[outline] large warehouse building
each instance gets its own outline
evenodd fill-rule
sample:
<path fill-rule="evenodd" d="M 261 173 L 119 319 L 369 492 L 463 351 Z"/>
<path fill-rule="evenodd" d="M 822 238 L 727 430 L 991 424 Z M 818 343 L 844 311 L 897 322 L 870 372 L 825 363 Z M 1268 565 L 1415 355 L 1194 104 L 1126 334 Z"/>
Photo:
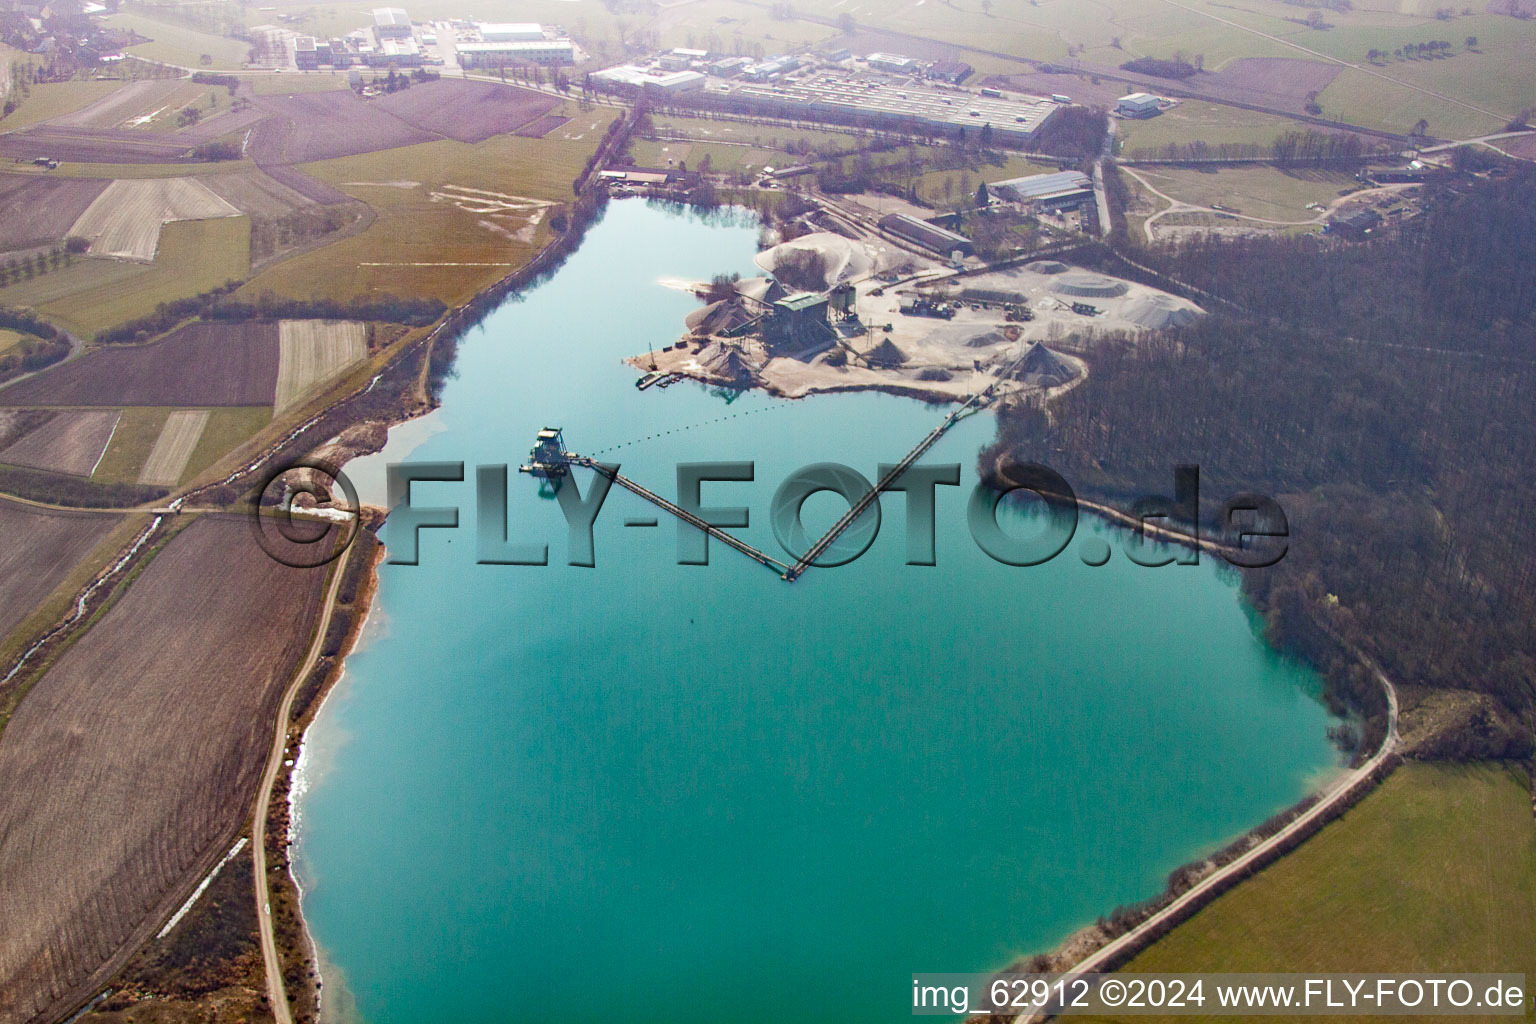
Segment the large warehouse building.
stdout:
<path fill-rule="evenodd" d="M 671 71 L 637 65 L 622 65 L 594 73 L 591 77 L 599 85 L 619 92 L 632 93 L 643 91 L 661 95 L 675 95 L 700 91 L 704 88 L 706 77 L 703 73 L 691 70 Z"/>
<path fill-rule="evenodd" d="M 388 38 L 401 39 L 410 38 L 412 34 L 411 23 L 406 11 L 398 8 L 380 8 L 372 11 L 375 36 L 381 40 Z"/>
<path fill-rule="evenodd" d="M 989 191 L 1003 201 L 1024 204 L 1036 204 L 1047 209 L 1077 208 L 1094 197 L 1092 181 L 1087 175 L 1076 171 L 1063 171 L 1004 180 L 988 185 Z"/>
<path fill-rule="evenodd" d="M 477 26 L 481 39 L 486 42 L 539 41 L 545 38 L 542 26 L 535 23 L 482 23 Z"/>
<path fill-rule="evenodd" d="M 551 66 L 567 66 L 575 63 L 574 45 L 570 39 L 555 40 L 541 39 L 536 41 L 474 42 L 458 43 L 456 49 L 460 64 L 466 68 L 491 68 L 529 64 Z"/>
<path fill-rule="evenodd" d="M 1027 141 L 1047 123 L 1060 104 L 1041 98 L 1010 99 L 972 95 L 913 86 L 900 87 L 863 76 L 828 71 L 802 81 L 787 81 L 780 84 L 741 84 L 719 95 L 748 109 L 789 116 L 817 118 L 847 123 L 925 131 L 951 138 L 962 133 L 974 139 L 989 133 L 998 143 Z"/>
<path fill-rule="evenodd" d="M 945 256 L 957 251 L 963 254 L 970 254 L 974 249 L 970 239 L 926 221 L 902 214 L 889 214 L 879 220 L 879 226 L 889 232 Z"/>

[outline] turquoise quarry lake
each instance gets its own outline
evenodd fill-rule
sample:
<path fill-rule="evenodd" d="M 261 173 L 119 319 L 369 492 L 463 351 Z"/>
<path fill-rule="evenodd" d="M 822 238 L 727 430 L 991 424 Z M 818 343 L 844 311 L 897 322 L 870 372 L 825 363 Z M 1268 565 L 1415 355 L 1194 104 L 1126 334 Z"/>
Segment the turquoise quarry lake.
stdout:
<path fill-rule="evenodd" d="M 328 1010 L 377 1024 L 532 1022 L 614 1015 L 633 1024 L 892 1021 L 908 1017 L 912 971 L 983 971 L 1049 945 L 1113 907 L 1158 893 L 1169 870 L 1294 802 L 1336 765 L 1314 677 L 1265 648 L 1240 600 L 1234 576 L 1212 564 L 1144 569 L 1126 560 L 1113 533 L 1086 516 L 1071 549 L 1041 568 L 994 563 L 970 541 L 964 508 L 991 416 L 964 420 L 924 460 L 962 465 L 962 486 L 938 489 L 937 567 L 906 566 L 904 498 L 886 498 L 881 536 L 861 560 L 788 583 L 716 542 L 708 567 L 676 565 L 677 526 L 625 527 L 658 511 L 615 487 L 596 526 L 596 568 L 569 567 L 560 510 L 529 478 L 511 474 L 511 537 L 550 543 L 549 567 L 476 566 L 474 465 L 519 462 L 539 426 L 561 425 L 572 448 L 621 463 L 625 475 L 672 495 L 679 461 L 754 460 L 756 482 L 705 484 L 705 504 L 750 506 L 749 541 L 778 555 L 767 513 L 775 487 L 795 469 L 818 460 L 846 463 L 870 477 L 932 429 L 944 411 L 917 401 L 870 392 L 787 402 L 752 393 L 726 396 L 690 383 L 638 393 L 622 357 L 674 340 L 696 300 L 663 282 L 753 269 L 757 225 L 741 217 L 705 217 L 632 200 L 614 203 L 562 270 L 464 339 L 440 410 L 350 469 L 366 493 L 379 493 L 383 460 L 463 460 L 467 482 L 416 485 L 415 503 L 460 507 L 460 529 L 422 531 L 419 566 L 386 566 L 364 641 L 307 737 L 298 805 L 297 861 L 308 923 L 327 960 Z M 1108 565 L 1090 569 L 1076 554 L 1081 539 L 1098 535 L 1117 548 Z M 824 494 L 807 503 L 807 519 L 830 523 L 840 503 Z"/>

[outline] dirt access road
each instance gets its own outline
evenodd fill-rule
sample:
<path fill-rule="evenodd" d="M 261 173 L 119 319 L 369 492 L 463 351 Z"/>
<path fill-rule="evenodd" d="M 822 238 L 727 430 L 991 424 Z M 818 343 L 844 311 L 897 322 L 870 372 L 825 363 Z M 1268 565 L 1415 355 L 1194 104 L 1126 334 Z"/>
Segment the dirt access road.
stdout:
<path fill-rule="evenodd" d="M 1303 221 L 1278 221 L 1194 204 L 1179 200 L 1159 190 L 1133 168 L 1122 166 L 1120 170 L 1129 175 L 1152 194 L 1168 203 L 1168 207 L 1153 214 L 1144 222 L 1143 229 L 1149 243 L 1157 241 L 1154 223 L 1165 216 L 1182 213 L 1207 213 L 1227 218 L 1278 227 L 1302 227 L 1322 224 L 1344 203 L 1419 187 L 1413 184 L 1393 184 L 1351 193 L 1332 200 L 1327 208 L 1314 217 Z"/>
<path fill-rule="evenodd" d="M 1358 786 L 1365 784 L 1372 774 L 1399 746 L 1399 703 L 1395 688 L 1374 662 L 1364 658 L 1366 664 L 1382 685 L 1388 701 L 1388 728 L 1380 748 L 1368 761 L 1341 776 L 1318 802 L 1272 836 L 1204 879 L 1136 927 L 1083 959 L 1066 975 L 1067 979 L 1095 971 L 1122 951 L 1136 948 L 1149 932 L 1173 919 L 1192 904 L 1199 905 L 1223 883 L 1252 867 L 1351 795 Z M 1014 1024 L 1025 1024 L 1044 1019 L 1043 1015 L 1031 1011 L 1014 1018 Z"/>
<path fill-rule="evenodd" d="M 267 879 L 266 844 L 266 826 L 272 788 L 285 760 L 293 702 L 300 687 L 318 661 L 330 623 L 348 558 L 355 557 L 350 550 L 333 565 L 332 578 L 324 597 L 310 649 L 289 682 L 277 710 L 273 740 L 266 767 L 259 783 L 252 827 L 253 876 L 259 936 L 270 1006 L 276 1024 L 294 1024 L 276 947 Z"/>

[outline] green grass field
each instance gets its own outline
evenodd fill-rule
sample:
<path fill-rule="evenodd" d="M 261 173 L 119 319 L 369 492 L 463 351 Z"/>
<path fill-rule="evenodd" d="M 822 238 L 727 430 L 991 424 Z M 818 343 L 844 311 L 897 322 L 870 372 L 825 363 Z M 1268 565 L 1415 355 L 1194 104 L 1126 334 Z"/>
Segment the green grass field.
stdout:
<path fill-rule="evenodd" d="M 1330 58 L 1364 66 L 1370 48 L 1390 50 L 1412 41 L 1451 41 L 1455 55 L 1447 59 L 1389 62 L 1376 69 L 1399 83 L 1347 68 L 1320 98 L 1327 116 L 1404 132 L 1422 117 L 1429 121 L 1431 134 L 1462 137 L 1491 130 L 1524 107 L 1536 104 L 1536 22 L 1480 13 L 1485 3 L 1470 8 L 1421 0 L 1361 0 L 1345 11 L 1325 10 L 1326 30 L 1306 26 L 1309 10 L 1330 5 L 1251 0 L 1240 4 L 1213 0 L 1097 0 L 1091 7 L 1061 2 L 1018 4 L 991 3 L 989 13 L 980 0 L 914 3 L 910 0 L 867 0 L 856 7 L 855 23 L 1037 60 L 1061 61 L 1070 46 L 1083 61 L 1113 67 L 1139 56 L 1198 58 L 1208 70 L 1217 70 L 1241 57 L 1277 57 L 1316 61 Z M 1234 110 L 1235 124 L 1194 125 L 1171 121 L 1160 128 L 1182 141 L 1192 137 L 1216 141 L 1268 141 L 1273 131 L 1256 140 L 1247 124 L 1255 117 Z M 787 40 L 792 34 L 770 19 L 762 30 L 751 19 L 767 13 L 729 0 L 714 0 L 705 7 L 723 17 L 743 17 L 757 35 L 768 30 Z M 975 52 L 964 57 L 981 73 L 1019 71 L 1019 64 Z M 1480 40 L 1475 52 L 1467 52 L 1463 41 L 1470 35 Z M 1448 100 L 1414 91 L 1410 86 L 1443 94 Z M 1203 129 L 1206 134 L 1188 135 L 1188 129 Z M 1452 101 L 1483 109 L 1484 114 Z"/>
<path fill-rule="evenodd" d="M 1361 803 L 1285 858 L 1216 900 L 1132 961 L 1128 972 L 1382 972 L 1449 971 L 1520 972 L 1536 977 L 1536 822 L 1532 818 L 1530 782 L 1522 771 L 1501 764 L 1457 765 L 1407 763 Z"/>
<path fill-rule="evenodd" d="M 1487 115 L 1434 96 L 1428 96 L 1392 82 L 1385 82 L 1360 70 L 1346 69 L 1320 94 L 1319 101 L 1325 116 L 1406 134 L 1411 132 L 1419 120 L 1427 121 L 1427 133 L 1433 137 L 1458 139 L 1498 132 L 1506 122 L 1506 118 Z M 1400 75 L 1400 65 L 1386 70 Z"/>
<path fill-rule="evenodd" d="M 182 478 L 183 483 L 190 480 L 258 432 L 272 420 L 272 409 L 268 406 L 222 408 L 213 410 L 198 443 L 189 460 Z"/>
<path fill-rule="evenodd" d="M 99 331 L 153 311 L 159 303 L 198 294 L 231 280 L 243 280 L 249 273 L 250 220 L 245 217 L 167 223 L 162 229 L 156 261 L 147 268 L 135 264 L 141 272 L 106 284 L 97 282 L 39 306 L 41 312 L 87 338 Z"/>
<path fill-rule="evenodd" d="M 700 0 L 687 6 L 671 16 L 663 15 L 657 22 L 661 46 L 666 47 L 698 47 L 717 52 L 762 55 L 788 51 L 802 45 L 812 45 L 834 37 L 837 29 L 797 20 L 778 20 L 765 8 L 738 3 L 733 0 Z"/>
<path fill-rule="evenodd" d="M 121 410 L 120 418 L 111 440 L 91 479 L 99 483 L 136 483 L 144 464 L 172 409 L 159 407 L 129 407 Z"/>
<path fill-rule="evenodd" d="M 656 131 L 676 133 L 701 142 L 717 141 L 744 144 L 770 150 L 783 150 L 792 145 L 800 149 L 808 147 L 823 153 L 847 152 L 859 146 L 865 141 L 860 135 L 833 130 L 800 130 L 721 119 L 667 115 L 653 118 Z"/>
<path fill-rule="evenodd" d="M 1268 145 L 1276 138 L 1287 133 L 1306 130 L 1307 126 L 1291 119 L 1195 100 L 1184 100 L 1154 117 L 1143 119 L 1123 119 L 1116 122 L 1120 156 L 1131 159 L 1146 150 L 1150 156 L 1169 144 L 1201 141 L 1214 145 L 1226 143 Z"/>
<path fill-rule="evenodd" d="M 1136 172 L 1163 193 L 1197 206 L 1213 206 L 1259 218 L 1282 221 L 1303 221 L 1316 217 L 1319 211 L 1306 209 L 1309 202 L 1326 206 L 1344 190 L 1355 188 L 1358 184 L 1349 173 L 1329 170 L 1306 170 L 1286 171 L 1266 166 L 1242 166 L 1208 170 L 1165 167 L 1137 168 Z"/>
<path fill-rule="evenodd" d="M 818 155 L 850 152 L 866 142 L 861 136 L 835 131 L 811 130 L 801 131 L 719 119 L 669 115 L 654 119 L 657 133 L 683 135 L 687 140 L 659 139 L 637 139 L 632 143 L 631 152 L 640 166 L 667 166 L 685 161 L 690 168 L 698 169 L 704 157 L 708 155 L 710 170 L 723 173 L 754 173 L 767 166 L 784 166 L 814 159 L 804 153 L 809 148 Z"/>
<path fill-rule="evenodd" d="M 525 237 L 526 216 L 496 220 L 463 208 L 443 192 L 447 185 L 554 203 L 572 200 L 571 184 L 616 112 L 606 107 L 582 112 L 571 108 L 572 121 L 541 140 L 502 135 L 476 145 L 443 141 L 306 165 L 305 170 L 371 205 L 377 217 L 362 234 L 282 262 L 257 275 L 244 289 L 248 295 L 269 289 L 282 296 L 347 298 L 381 292 L 439 298 L 451 305 L 465 301 L 529 259 L 547 239 L 547 220 L 541 219 Z M 412 182 L 408 187 L 382 183 Z"/>
<path fill-rule="evenodd" d="M 754 146 L 723 143 L 635 139 L 631 146 L 631 152 L 638 166 L 653 167 L 666 167 L 684 163 L 696 170 L 704 166 L 704 157 L 708 157 L 710 170 L 717 173 L 754 173 L 767 166 L 783 166 L 800 161 L 780 150 L 761 148 Z"/>
<path fill-rule="evenodd" d="M 84 257 L 76 259 L 73 265 L 29 279 L 25 279 L 0 288 L 0 302 L 16 306 L 36 307 L 65 298 L 70 295 L 93 289 L 123 286 L 132 279 L 148 274 L 151 269 L 148 265 L 101 258 Z"/>
<path fill-rule="evenodd" d="M 19 344 L 23 337 L 20 333 L 8 330 L 0 329 L 0 354 L 2 354 Z"/>
<path fill-rule="evenodd" d="M 30 85 L 30 92 L 11 115 L 0 121 L 0 130 L 11 131 L 75 112 L 108 95 L 124 84 L 122 80 L 108 80 L 94 79 Z"/>
<path fill-rule="evenodd" d="M 176 409 L 164 407 L 128 407 L 123 409 L 116 431 L 91 480 L 100 483 L 136 483 L 147 459 L 168 417 Z M 183 482 L 191 479 L 266 426 L 273 419 L 270 406 L 212 408 L 208 421 L 182 475 Z"/>
<path fill-rule="evenodd" d="M 199 177 L 221 174 L 254 167 L 254 163 L 248 159 L 195 165 L 183 164 L 145 164 L 61 163 L 60 167 L 51 171 L 33 170 L 25 165 L 17 169 L 17 173 L 46 173 L 71 177 L 102 178 L 141 178 L 182 177 L 194 174 Z"/>
<path fill-rule="evenodd" d="M 124 52 L 146 59 L 195 69 L 206 67 L 216 70 L 239 70 L 248 58 L 249 45 L 239 40 L 210 34 L 133 13 L 119 13 L 105 18 L 104 23 L 111 27 L 133 31 L 153 41 L 130 47 Z M 211 57 L 211 63 L 205 65 L 200 61 L 203 54 Z"/>
<path fill-rule="evenodd" d="M 184 109 L 196 109 L 204 120 L 229 110 L 233 102 L 226 88 L 197 84 L 187 80 L 179 86 L 168 96 L 139 111 L 125 112 L 123 120 L 148 116 L 150 120 L 133 125 L 145 131 L 174 132 L 180 128 L 179 118 Z"/>
<path fill-rule="evenodd" d="M 345 72 L 318 71 L 314 72 L 285 72 L 277 74 L 258 74 L 248 76 L 244 79 L 255 95 L 289 94 L 333 91 L 348 88 L 349 79 Z"/>

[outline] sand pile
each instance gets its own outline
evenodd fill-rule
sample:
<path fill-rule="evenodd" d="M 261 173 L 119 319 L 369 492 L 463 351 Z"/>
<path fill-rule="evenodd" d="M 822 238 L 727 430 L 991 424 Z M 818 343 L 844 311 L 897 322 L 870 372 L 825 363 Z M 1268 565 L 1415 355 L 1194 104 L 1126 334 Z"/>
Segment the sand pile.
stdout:
<path fill-rule="evenodd" d="M 1025 356 L 1016 374 L 1016 378 L 1025 383 L 1041 387 L 1055 387 L 1066 383 L 1078 377 L 1078 371 L 1075 366 L 1056 353 L 1037 342 L 1030 349 Z"/>
<path fill-rule="evenodd" d="M 1067 265 L 1058 261 L 1050 260 L 1042 260 L 1032 262 L 1026 265 L 1025 269 L 1042 275 L 1052 275 L 1065 273 L 1070 269 Z"/>
<path fill-rule="evenodd" d="M 786 290 L 770 277 L 742 278 L 736 285 L 738 294 L 761 303 L 767 304 L 772 303 L 786 294 Z"/>
<path fill-rule="evenodd" d="M 1060 294 L 1079 297 L 1115 297 L 1125 295 L 1130 288 L 1126 282 L 1096 274 L 1079 271 L 1063 275 L 1054 285 L 1054 289 Z"/>
<path fill-rule="evenodd" d="M 897 367 L 906 362 L 908 357 L 888 338 L 864 355 L 864 359 L 869 365 L 877 367 Z"/>
<path fill-rule="evenodd" d="M 740 349 L 716 342 L 708 345 L 701 349 L 697 356 L 698 363 L 710 376 L 730 382 L 746 384 L 755 379 L 758 370 L 749 363 Z"/>
<path fill-rule="evenodd" d="M 742 302 L 738 300 L 724 300 L 707 305 L 688 314 L 685 323 L 690 332 L 700 336 L 727 332 L 743 325 L 754 319 L 754 315 L 743 306 Z"/>
<path fill-rule="evenodd" d="M 1156 329 L 1189 325 L 1204 312 L 1198 307 L 1186 301 L 1167 294 L 1155 293 L 1138 296 L 1128 301 L 1122 310 L 1121 315 L 1142 327 Z"/>
<path fill-rule="evenodd" d="M 995 329 L 979 333 L 965 341 L 966 347 L 979 348 L 984 348 L 1006 343 L 1010 340 L 1000 331 Z"/>
<path fill-rule="evenodd" d="M 843 236 L 830 232 L 815 232 L 775 246 L 758 254 L 755 261 L 762 269 L 777 276 L 786 268 L 802 266 L 807 254 L 819 254 L 822 268 L 820 284 L 798 279 L 786 283 L 795 288 L 816 291 L 827 290 L 839 283 L 868 274 L 873 269 L 873 262 L 862 246 Z"/>

